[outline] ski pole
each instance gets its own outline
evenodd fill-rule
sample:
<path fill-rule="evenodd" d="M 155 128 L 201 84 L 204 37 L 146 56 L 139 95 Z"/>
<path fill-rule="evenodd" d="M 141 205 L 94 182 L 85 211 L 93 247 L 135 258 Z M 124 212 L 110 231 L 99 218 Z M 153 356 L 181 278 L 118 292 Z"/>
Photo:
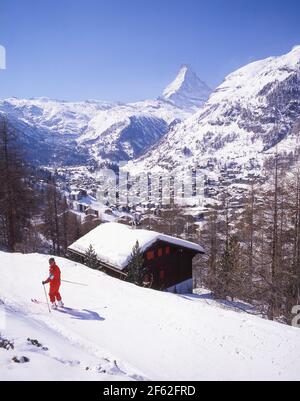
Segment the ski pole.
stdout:
<path fill-rule="evenodd" d="M 48 307 L 49 312 L 51 315 L 51 311 L 49 303 L 48 298 L 45 287 L 44 283 L 43 286 L 45 294 L 46 300 Z"/>
<path fill-rule="evenodd" d="M 86 287 L 89 285 L 85 284 L 74 282 L 63 280 L 61 280 L 62 282 L 81 286 L 86 286 Z"/>

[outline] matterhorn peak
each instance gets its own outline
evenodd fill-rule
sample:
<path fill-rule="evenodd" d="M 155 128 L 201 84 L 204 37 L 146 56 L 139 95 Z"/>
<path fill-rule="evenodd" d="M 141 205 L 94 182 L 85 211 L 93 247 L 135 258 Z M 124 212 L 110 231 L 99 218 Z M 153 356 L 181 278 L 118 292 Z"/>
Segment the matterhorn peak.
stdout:
<path fill-rule="evenodd" d="M 185 109 L 197 109 L 203 105 L 207 100 L 212 91 L 205 82 L 201 81 L 197 75 L 188 64 L 182 65 L 178 74 L 174 81 L 164 90 L 163 95 L 163 99 L 170 102 L 179 107 Z"/>

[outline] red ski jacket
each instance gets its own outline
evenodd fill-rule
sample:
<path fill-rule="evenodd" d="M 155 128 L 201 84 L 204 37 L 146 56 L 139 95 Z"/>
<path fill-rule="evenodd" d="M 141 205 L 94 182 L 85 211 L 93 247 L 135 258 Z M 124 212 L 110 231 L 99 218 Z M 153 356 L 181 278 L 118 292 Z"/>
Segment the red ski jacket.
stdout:
<path fill-rule="evenodd" d="M 51 283 L 50 284 L 50 286 L 57 287 L 59 287 L 61 283 L 61 272 L 59 268 L 55 263 L 54 265 L 50 267 L 49 273 L 49 277 L 46 281 L 45 284 Z"/>

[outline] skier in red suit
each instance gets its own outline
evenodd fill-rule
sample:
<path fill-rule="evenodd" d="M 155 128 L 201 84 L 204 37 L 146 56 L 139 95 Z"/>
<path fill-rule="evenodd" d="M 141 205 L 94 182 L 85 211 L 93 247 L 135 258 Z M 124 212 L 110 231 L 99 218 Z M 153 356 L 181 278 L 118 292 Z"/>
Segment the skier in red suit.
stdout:
<path fill-rule="evenodd" d="M 47 280 L 43 282 L 43 285 L 50 283 L 50 291 L 49 293 L 51 304 L 52 309 L 57 309 L 58 306 L 63 307 L 64 305 L 62 301 L 62 298 L 59 291 L 60 290 L 61 282 L 61 272 L 58 266 L 57 266 L 54 258 L 51 258 L 49 261 L 50 268 L 49 272 L 49 276 Z M 57 300 L 58 304 L 55 304 Z"/>

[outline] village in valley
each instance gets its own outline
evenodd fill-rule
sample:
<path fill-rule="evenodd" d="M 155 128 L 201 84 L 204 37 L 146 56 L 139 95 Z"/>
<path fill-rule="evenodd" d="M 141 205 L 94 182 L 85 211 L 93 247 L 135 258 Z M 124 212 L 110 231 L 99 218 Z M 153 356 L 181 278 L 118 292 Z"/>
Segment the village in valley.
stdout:
<path fill-rule="evenodd" d="M 138 197 L 132 191 L 130 185 L 118 189 L 117 185 L 108 179 L 100 179 L 94 167 L 77 166 L 79 167 L 62 167 L 47 169 L 50 173 L 55 175 L 57 188 L 66 196 L 70 210 L 82 217 L 91 216 L 103 222 L 121 221 L 131 225 L 144 225 L 144 219 L 148 222 L 150 218 L 162 217 L 177 205 L 171 203 L 172 187 L 165 194 L 166 198 L 151 196 L 150 183 L 146 192 L 140 192 Z M 253 183 L 264 182 L 259 165 L 255 168 L 246 169 L 238 163 L 230 162 L 221 165 L 212 159 L 198 169 L 202 175 L 199 184 L 200 188 L 194 188 L 195 193 L 184 202 L 181 207 L 181 214 L 190 218 L 189 222 L 199 224 L 205 219 L 205 215 L 210 212 L 210 207 L 220 203 L 224 192 L 228 193 L 228 200 L 232 209 L 238 209 L 243 207 L 245 200 L 245 195 Z M 101 192 L 115 193 L 115 203 L 108 197 L 99 199 L 99 192 L 101 188 Z M 119 201 L 118 192 L 123 190 L 126 198 L 134 197 L 134 203 L 123 201 Z M 152 182 L 152 190 L 159 185 L 159 175 Z M 132 189 L 137 192 L 137 188 Z M 159 188 L 156 189 L 159 194 Z"/>

